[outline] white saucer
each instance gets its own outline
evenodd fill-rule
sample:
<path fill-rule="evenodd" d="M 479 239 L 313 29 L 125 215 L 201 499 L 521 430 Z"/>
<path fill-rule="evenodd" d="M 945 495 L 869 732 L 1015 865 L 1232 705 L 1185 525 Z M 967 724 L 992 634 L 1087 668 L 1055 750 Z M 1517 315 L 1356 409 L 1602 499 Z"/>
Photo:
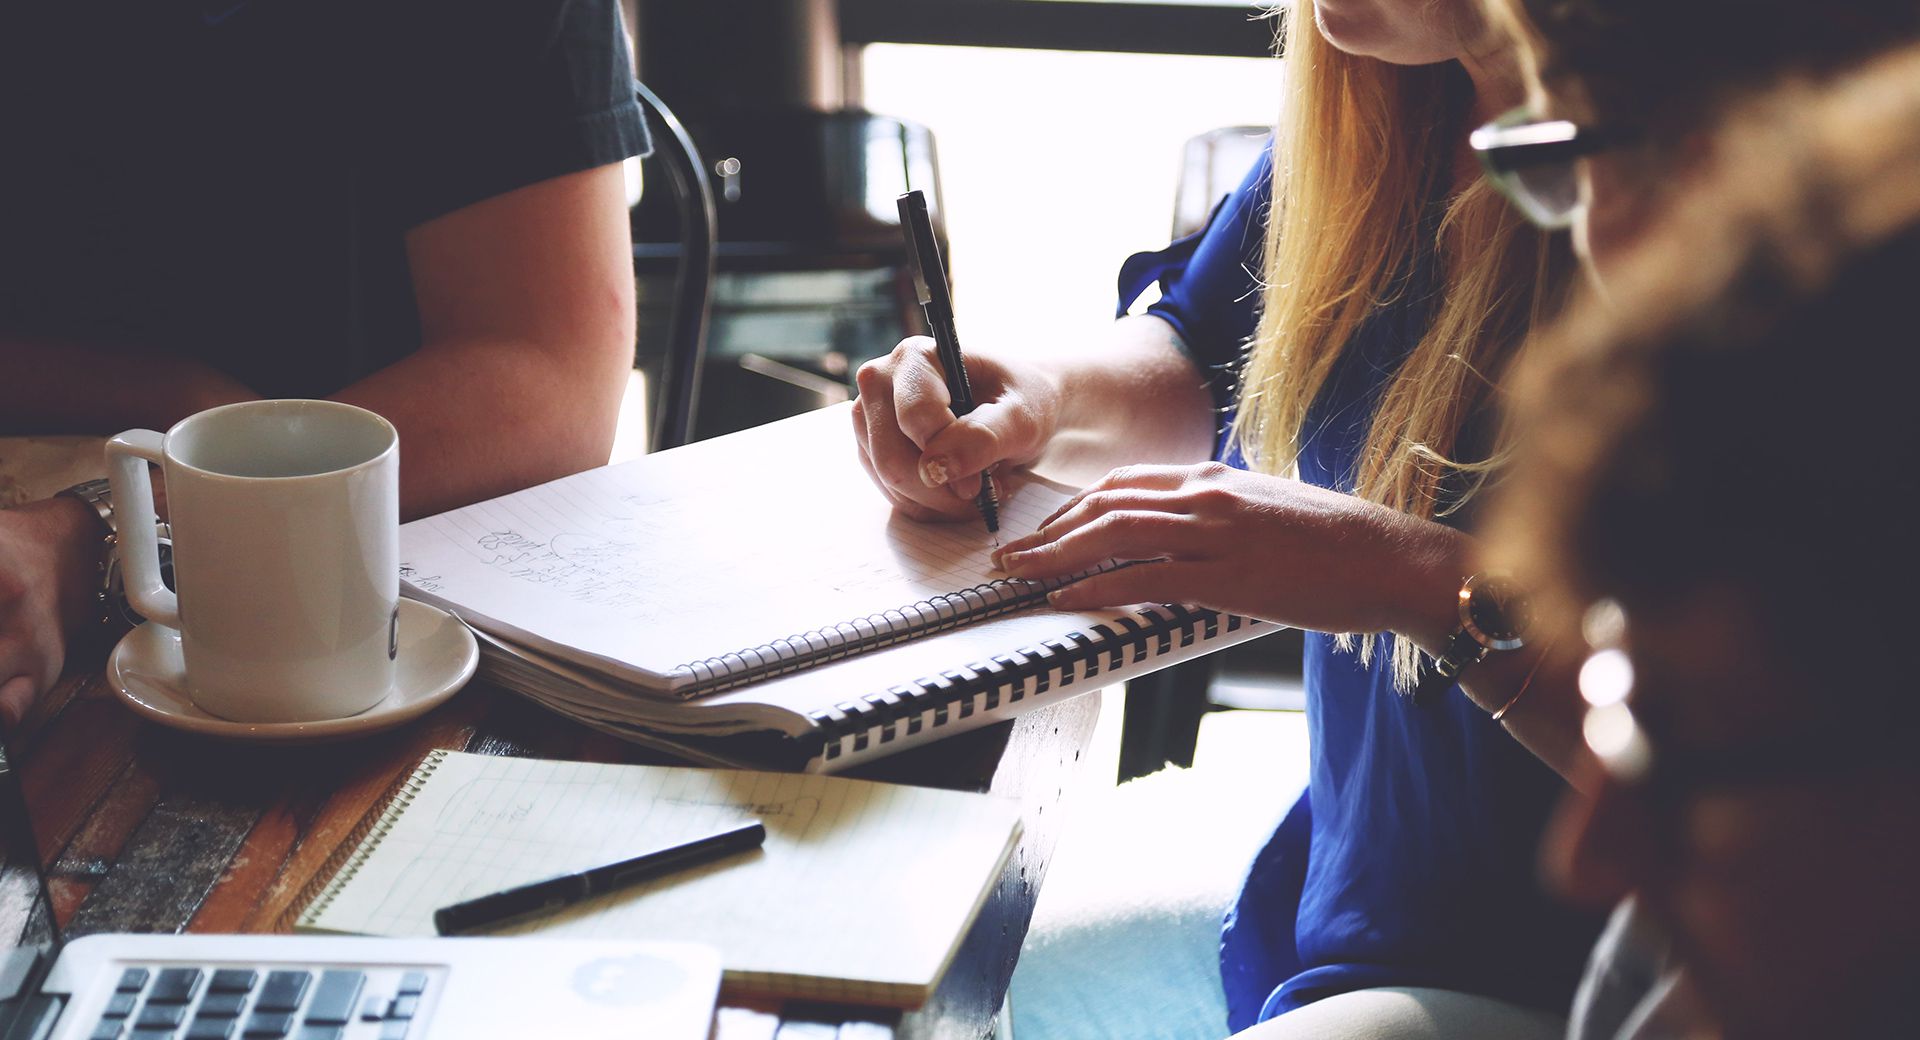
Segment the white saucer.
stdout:
<path fill-rule="evenodd" d="M 366 735 L 402 724 L 446 701 L 473 677 L 479 658 L 475 637 L 461 621 L 436 607 L 403 598 L 399 601 L 398 644 L 394 686 L 386 698 L 355 716 L 311 722 L 279 723 L 242 723 L 219 718 L 194 705 L 187 691 L 179 631 L 150 623 L 136 627 L 119 642 L 107 660 L 106 678 L 124 703 L 150 721 L 179 730 L 222 739 L 285 743 L 322 742 Z"/>

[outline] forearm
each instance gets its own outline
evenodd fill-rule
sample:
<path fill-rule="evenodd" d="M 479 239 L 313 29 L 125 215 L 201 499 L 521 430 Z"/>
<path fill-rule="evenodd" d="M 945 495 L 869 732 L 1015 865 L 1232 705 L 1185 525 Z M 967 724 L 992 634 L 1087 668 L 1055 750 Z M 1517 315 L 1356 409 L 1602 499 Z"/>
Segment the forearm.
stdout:
<path fill-rule="evenodd" d="M 620 166 L 612 164 L 533 184 L 441 216 L 407 232 L 407 248 L 424 345 L 416 352 L 334 395 L 387 416 L 401 434 L 401 510 L 404 518 L 420 517 L 606 463 L 634 349 L 635 325 L 631 251 Z"/>
<path fill-rule="evenodd" d="M 1499 723 L 1528 750 L 1570 782 L 1582 774 L 1579 767 L 1586 754 L 1580 733 L 1582 709 L 1575 685 L 1575 668 L 1557 648 L 1530 646 L 1517 651 L 1492 653 L 1462 673 L 1461 689 L 1482 710 L 1492 714 L 1512 704 Z M 1461 584 L 1479 568 L 1480 555 L 1472 537 L 1431 521 L 1408 521 L 1418 530 L 1401 541 L 1399 603 L 1390 625 L 1399 636 L 1411 639 L 1429 654 L 1442 654 L 1459 628 L 1458 594 Z"/>
<path fill-rule="evenodd" d="M 1148 315 L 1118 319 L 1090 344 L 1063 348 L 1033 358 L 1060 386 L 1059 425 L 1037 468 L 1084 484 L 1116 466 L 1139 462 L 1182 463 L 1205 461 L 1212 456 L 1219 418 L 1202 374 L 1182 350 L 1170 324 Z"/>
<path fill-rule="evenodd" d="M 340 391 L 333 399 L 362 406 L 386 416 L 399 429 L 401 448 L 401 510 L 405 519 L 428 515 L 607 463 L 631 350 L 618 340 L 589 351 L 542 350 L 538 344 L 511 340 L 481 340 L 428 347 Z"/>
<path fill-rule="evenodd" d="M 132 351 L 86 344 L 56 343 L 0 337 L 0 434 L 80 434 L 111 435 L 134 427 L 166 430 L 181 419 L 202 409 L 257 397 L 246 385 L 200 362 L 165 353 Z"/>

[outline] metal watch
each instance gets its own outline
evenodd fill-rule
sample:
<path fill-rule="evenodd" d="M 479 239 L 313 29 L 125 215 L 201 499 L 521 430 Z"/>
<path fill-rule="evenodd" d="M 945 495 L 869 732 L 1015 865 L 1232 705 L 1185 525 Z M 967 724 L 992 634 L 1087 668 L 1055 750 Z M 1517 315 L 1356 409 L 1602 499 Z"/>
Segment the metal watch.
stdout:
<path fill-rule="evenodd" d="M 1431 704 L 1456 682 L 1463 672 L 1493 652 L 1514 650 L 1525 646 L 1525 636 L 1531 622 L 1530 601 L 1524 588 L 1509 575 L 1499 572 L 1484 572 L 1466 579 L 1458 594 L 1458 607 L 1461 624 L 1446 648 L 1414 689 L 1412 699 L 1416 705 Z"/>
<path fill-rule="evenodd" d="M 117 522 L 110 491 L 110 482 L 105 478 L 96 478 L 69 487 L 56 494 L 78 499 L 94 510 L 105 530 L 98 567 L 101 580 L 95 592 L 96 612 L 101 625 L 111 627 L 122 625 L 137 626 L 147 620 L 135 610 L 125 596 L 124 583 L 117 543 Z M 170 525 L 156 519 L 161 573 L 164 581 L 172 586 L 172 554 Z"/>

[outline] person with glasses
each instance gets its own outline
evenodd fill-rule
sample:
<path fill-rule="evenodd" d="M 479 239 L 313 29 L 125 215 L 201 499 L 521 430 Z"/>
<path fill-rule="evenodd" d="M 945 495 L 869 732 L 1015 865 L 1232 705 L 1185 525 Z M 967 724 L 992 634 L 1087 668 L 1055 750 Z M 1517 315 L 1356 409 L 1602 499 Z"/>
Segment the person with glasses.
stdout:
<path fill-rule="evenodd" d="M 998 562 L 1014 576 L 1066 574 L 1107 556 L 1144 562 L 1061 590 L 1056 605 L 1077 610 L 1146 600 L 1185 601 L 1310 629 L 1305 659 L 1312 781 L 1258 855 L 1229 917 L 1220 960 L 1229 1027 L 1275 1037 L 1320 1035 L 1555 1037 L 1598 921 L 1557 906 L 1536 881 L 1532 852 L 1562 781 L 1486 715 L 1524 687 L 1532 652 L 1489 651 L 1461 620 L 1461 590 L 1490 612 L 1500 583 L 1473 579 L 1472 507 L 1499 453 L 1494 387 L 1537 316 L 1553 309 L 1572 257 L 1522 221 L 1480 177 L 1466 142 L 1468 130 L 1522 100 L 1515 68 L 1486 38 L 1474 0 L 1299 0 L 1284 21 L 1286 87 L 1273 151 L 1195 238 L 1129 261 L 1121 275 L 1127 300 L 1157 280 L 1162 299 L 1084 346 L 1032 351 L 968 342 L 967 366 L 979 409 L 954 418 L 930 341 L 912 340 L 860 371 L 855 433 L 875 482 L 905 515 L 976 522 L 971 502 L 983 468 L 1066 458 L 1106 475 L 1041 532 L 1009 541 Z M 1246 811 L 1282 812 L 1281 797 L 1257 795 Z"/>
<path fill-rule="evenodd" d="M 1578 681 L 1591 764 L 1551 832 L 1545 860 L 1568 894 L 1598 906 L 1629 897 L 1575 1012 L 1574 1040 L 1650 1040 L 1678 1036 L 1871 1038 L 1913 1035 L 1912 980 L 1920 969 L 1920 755 L 1920 704 L 1903 647 L 1920 621 L 1920 560 L 1911 543 L 1920 472 L 1909 457 L 1920 431 L 1909 382 L 1889 371 L 1914 339 L 1910 302 L 1920 263 L 1920 47 L 1896 53 L 1818 87 L 1800 82 L 1753 104 L 1703 142 L 1701 164 L 1660 223 L 1641 231 L 1608 265 L 1609 300 L 1590 299 L 1549 336 L 1515 379 L 1517 452 L 1490 543 L 1535 582 L 1537 627 L 1587 651 Z"/>
<path fill-rule="evenodd" d="M 1490 25 L 1517 45 L 1527 102 L 1472 133 L 1471 144 L 1493 184 L 1539 227 L 1573 229 L 1576 248 L 1602 283 L 1609 260 L 1654 222 L 1667 197 L 1703 159 L 1704 132 L 1729 105 L 1788 76 L 1830 76 L 1875 53 L 1920 38 L 1920 6 L 1904 0 L 1838 0 L 1814 6 L 1792 0 L 1483 0 Z"/>

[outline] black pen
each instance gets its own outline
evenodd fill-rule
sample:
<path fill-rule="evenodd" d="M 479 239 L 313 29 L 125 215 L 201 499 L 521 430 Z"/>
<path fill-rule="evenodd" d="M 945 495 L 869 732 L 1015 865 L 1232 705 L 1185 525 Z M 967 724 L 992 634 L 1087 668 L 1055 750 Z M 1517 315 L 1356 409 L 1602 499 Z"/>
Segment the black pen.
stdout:
<path fill-rule="evenodd" d="M 558 910 L 618 889 L 763 845 L 766 831 L 758 821 L 625 860 L 523 885 L 440 908 L 432 915 L 437 933 L 443 936 L 463 934 Z"/>
<path fill-rule="evenodd" d="M 951 402 L 951 409 L 956 417 L 967 415 L 975 406 L 955 327 L 950 291 L 944 266 L 935 240 L 924 194 L 917 189 L 899 195 L 897 202 L 917 296 L 936 344 Z M 990 469 L 981 473 L 981 488 L 974 502 L 991 533 L 997 533 L 999 525 L 999 504 Z"/>

